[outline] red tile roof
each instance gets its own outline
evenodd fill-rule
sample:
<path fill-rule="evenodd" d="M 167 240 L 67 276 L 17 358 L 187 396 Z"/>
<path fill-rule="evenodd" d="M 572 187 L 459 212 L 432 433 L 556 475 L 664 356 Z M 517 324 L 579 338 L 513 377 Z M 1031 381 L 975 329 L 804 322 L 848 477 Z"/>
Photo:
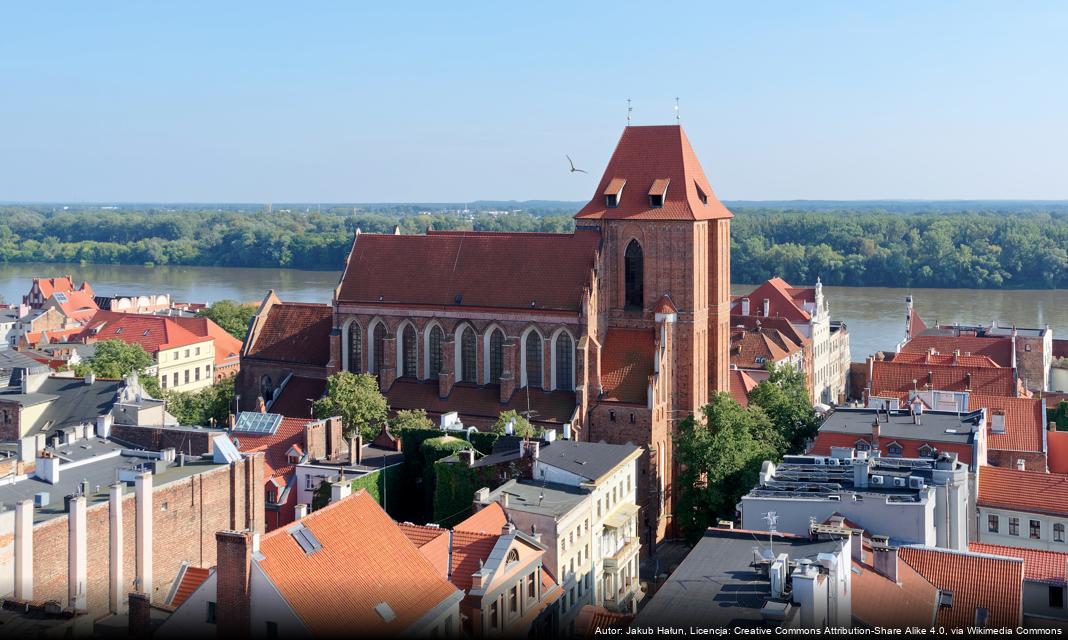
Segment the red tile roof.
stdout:
<path fill-rule="evenodd" d="M 254 338 L 254 342 L 249 348 L 245 357 L 314 365 L 326 365 L 330 358 L 330 335 L 332 328 L 332 309 L 329 305 L 321 304 L 280 302 L 269 308 L 267 317 Z"/>
<path fill-rule="evenodd" d="M 120 340 L 129 344 L 139 344 L 149 353 L 154 355 L 163 350 L 197 344 L 214 342 L 210 336 L 199 336 L 184 328 L 172 318 L 152 315 L 121 313 L 101 310 L 96 312 L 76 338 L 80 341 L 91 342 L 110 340 Z"/>
<path fill-rule="evenodd" d="M 654 313 L 661 314 L 671 314 L 677 312 L 677 308 L 669 295 L 664 294 L 659 300 L 654 308 Z"/>
<path fill-rule="evenodd" d="M 956 365 L 976 367 L 991 367 L 995 368 L 1001 367 L 988 356 L 984 355 L 968 355 L 940 354 L 904 352 L 891 355 L 890 360 L 902 364 L 925 364 Z"/>
<path fill-rule="evenodd" d="M 601 637 L 605 629 L 618 629 L 623 630 L 629 627 L 635 616 L 632 614 L 614 613 L 603 607 L 586 604 L 582 606 L 575 620 L 575 637 L 591 639 Z"/>
<path fill-rule="evenodd" d="M 1012 468 L 983 466 L 978 470 L 979 482 L 977 505 L 1025 512 L 1059 516 L 1068 516 L 1068 475 L 1017 470 Z"/>
<path fill-rule="evenodd" d="M 166 603 L 170 607 L 177 608 L 208 578 L 211 573 L 211 569 L 194 567 L 186 565 L 180 577 L 180 581 L 170 602 Z"/>
<path fill-rule="evenodd" d="M 1030 549 L 983 543 L 969 542 L 969 550 L 976 553 L 980 553 L 1018 558 L 1024 560 L 1024 579 L 1033 582 L 1062 585 L 1068 584 L 1068 553 Z"/>
<path fill-rule="evenodd" d="M 58 292 L 63 296 L 63 300 L 53 294 L 53 299 L 66 317 L 77 322 L 84 322 L 90 319 L 99 309 L 91 291 L 81 290 L 65 292 Z"/>
<path fill-rule="evenodd" d="M 1038 452 L 1043 452 L 1044 414 L 1042 408 L 1042 401 L 1038 399 L 970 394 L 968 410 L 973 411 L 983 408 L 988 408 L 988 420 L 987 449 L 1002 450 Z M 1005 433 L 995 433 L 991 427 L 993 414 L 999 412 L 1004 413 Z"/>
<path fill-rule="evenodd" d="M 1046 435 L 1047 439 L 1047 462 L 1048 468 L 1051 473 L 1068 474 L 1068 431 L 1048 431 Z"/>
<path fill-rule="evenodd" d="M 781 316 L 765 317 L 752 315 L 746 316 L 731 314 L 730 319 L 730 327 L 734 329 L 741 328 L 750 329 L 763 328 L 776 330 L 792 342 L 799 345 L 807 345 L 812 341 L 799 331 L 796 326 L 787 319 Z"/>
<path fill-rule="evenodd" d="M 779 362 L 789 358 L 803 349 L 802 345 L 793 342 L 777 330 L 768 328 L 761 328 L 756 330 L 742 329 L 731 329 L 730 364 L 743 368 L 763 368 L 766 362 Z"/>
<path fill-rule="evenodd" d="M 958 349 L 962 355 L 986 356 L 1002 367 L 1011 367 L 1012 341 L 1010 337 L 948 336 L 942 335 L 917 335 L 902 346 L 902 351 L 908 353 L 927 353 L 933 348 L 938 354 L 951 354 Z"/>
<path fill-rule="evenodd" d="M 171 319 L 195 335 L 205 337 L 210 337 L 214 340 L 215 360 L 216 368 L 239 363 L 242 341 L 236 338 L 210 319 L 203 317 L 172 317 Z"/>
<path fill-rule="evenodd" d="M 448 578 L 449 560 L 449 554 L 451 538 L 449 530 L 438 527 L 416 525 L 406 522 L 398 525 L 407 538 L 418 547 L 420 551 L 433 565 L 440 575 Z"/>
<path fill-rule="evenodd" d="M 576 219 L 619 219 L 704 220 L 728 218 L 733 216 L 716 197 L 682 128 L 678 125 L 658 126 L 629 126 L 625 128 L 590 202 L 575 215 Z M 611 183 L 626 180 L 617 207 L 607 208 L 604 196 Z M 660 180 L 669 180 L 662 207 L 651 206 L 649 195 L 652 188 Z"/>
<path fill-rule="evenodd" d="M 938 589 L 904 561 L 898 560 L 896 583 L 876 571 L 869 562 L 859 562 L 854 560 L 852 580 L 852 616 L 870 627 L 899 628 L 903 625 L 912 625 L 928 627 L 934 623 L 938 594 Z M 865 558 L 870 560 L 870 551 Z"/>
<path fill-rule="evenodd" d="M 435 308 L 504 308 L 540 311 L 579 312 L 583 301 L 583 291 L 589 287 L 600 240 L 599 231 L 579 230 L 572 234 L 467 232 L 430 232 L 426 235 L 395 235 L 361 234 L 356 237 L 337 294 L 338 302 L 410 306 L 423 305 Z"/>
<path fill-rule="evenodd" d="M 939 608 L 937 624 L 949 627 L 966 627 L 976 625 L 977 608 L 987 609 L 987 627 L 1018 627 L 1022 618 L 1022 595 L 1024 568 L 1021 560 L 923 547 L 901 547 L 898 555 L 938 589 L 951 592 L 953 596 L 952 606 Z"/>
<path fill-rule="evenodd" d="M 29 347 L 37 346 L 46 336 L 49 343 L 62 342 L 67 341 L 79 335 L 82 331 L 82 327 L 73 327 L 75 328 L 35 332 L 28 332 L 24 334 L 23 339 Z"/>
<path fill-rule="evenodd" d="M 799 293 L 812 290 L 792 287 L 780 278 L 776 277 L 767 281 L 745 297 L 749 298 L 750 303 L 749 316 L 764 316 L 763 309 L 763 300 L 767 299 L 769 303 L 769 311 L 766 317 L 782 317 L 794 323 L 807 323 L 811 317 L 810 313 L 804 309 L 803 304 L 806 300 L 807 294 Z M 737 298 L 732 302 L 731 315 L 741 315 L 742 307 L 741 298 Z"/>
<path fill-rule="evenodd" d="M 917 311 L 913 307 L 909 319 L 909 328 L 911 336 L 917 336 L 923 333 L 927 330 L 927 326 Z"/>
<path fill-rule="evenodd" d="M 322 543 L 322 549 L 307 555 L 284 527 L 264 536 L 259 549 L 264 558 L 259 565 L 281 595 L 314 636 L 323 637 L 350 635 L 354 629 L 369 637 L 394 636 L 406 629 L 456 593 L 456 588 L 447 582 L 366 491 L 361 490 L 349 497 L 313 512 L 300 521 Z M 375 607 L 384 601 L 396 616 L 388 623 L 376 612 Z"/>
<path fill-rule="evenodd" d="M 91 296 L 94 294 L 88 282 L 83 282 L 81 286 L 76 289 L 70 276 L 65 276 L 56 278 L 34 278 L 32 283 L 37 284 L 43 299 L 47 299 L 55 293 L 69 293 L 73 291 L 85 291 Z"/>
<path fill-rule="evenodd" d="M 730 369 L 730 392 L 735 401 L 743 407 L 748 407 L 748 395 L 758 384 L 754 379 L 743 370 L 739 369 Z"/>
<path fill-rule="evenodd" d="M 321 379 L 293 376 L 288 381 L 269 407 L 270 412 L 289 417 L 306 418 L 312 415 L 311 408 L 314 401 L 322 397 L 326 388 L 326 380 Z"/>
<path fill-rule="evenodd" d="M 492 534 L 453 530 L 450 574 L 451 583 L 465 592 L 471 589 L 473 581 L 472 575 L 479 571 L 492 551 L 500 535 L 500 531 Z"/>
<path fill-rule="evenodd" d="M 894 397 L 907 400 L 909 392 L 917 388 L 922 391 L 927 389 L 930 381 L 929 389 L 948 391 L 962 391 L 969 390 L 978 394 L 1000 396 L 1014 396 L 1016 388 L 1013 369 L 1007 368 L 999 368 L 926 364 L 910 364 L 884 360 L 876 360 L 873 364 L 873 373 L 871 383 L 872 395 Z"/>
<path fill-rule="evenodd" d="M 601 383 L 604 392 L 601 401 L 646 404 L 649 380 L 654 370 L 655 346 L 655 331 L 650 329 L 632 329 L 608 328 L 601 356 Z"/>
<path fill-rule="evenodd" d="M 287 454 L 292 446 L 304 443 L 304 427 L 313 420 L 306 418 L 293 418 L 285 417 L 274 434 L 235 433 L 231 435 L 238 440 L 239 450 L 244 453 L 264 452 L 265 482 L 275 478 L 279 478 L 288 480 L 293 470 L 293 464 L 289 462 Z"/>
<path fill-rule="evenodd" d="M 448 398 L 442 399 L 439 395 L 439 385 L 435 382 L 420 382 L 408 379 L 398 379 L 385 394 L 391 410 L 414 409 L 424 409 L 431 414 L 439 414 L 456 410 L 465 422 L 470 419 L 495 422 L 500 413 L 510 410 L 525 411 L 527 407 L 527 390 L 515 393 L 507 403 L 500 403 L 498 386 L 476 386 L 465 383 L 455 384 Z M 566 391 L 547 391 L 530 389 L 530 409 L 537 411 L 535 422 L 549 424 L 562 424 L 570 421 L 575 409 L 575 393 Z"/>
<path fill-rule="evenodd" d="M 499 503 L 495 502 L 485 506 L 463 521 L 453 527 L 454 532 L 460 531 L 491 534 L 500 534 L 507 521 L 507 517 Z"/>

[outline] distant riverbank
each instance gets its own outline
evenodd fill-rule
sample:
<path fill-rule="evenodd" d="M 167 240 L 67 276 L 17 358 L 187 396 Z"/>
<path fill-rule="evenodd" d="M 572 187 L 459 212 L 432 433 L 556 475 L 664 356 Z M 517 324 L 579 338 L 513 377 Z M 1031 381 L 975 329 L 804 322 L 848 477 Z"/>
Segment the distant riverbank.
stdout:
<path fill-rule="evenodd" d="M 915 297 L 916 308 L 929 324 L 935 322 L 987 323 L 994 321 L 1021 326 L 1052 325 L 1056 337 L 1068 336 L 1068 290 L 983 290 L 824 286 L 824 291 L 829 300 L 833 319 L 846 321 L 850 333 L 853 359 L 859 360 L 878 350 L 891 350 L 904 334 L 904 296 L 910 293 Z M 17 303 L 27 291 L 31 278 L 71 274 L 76 282 L 88 280 L 99 295 L 125 295 L 147 293 L 168 293 L 176 300 L 208 303 L 222 299 L 232 299 L 243 302 L 258 302 L 272 288 L 283 300 L 330 303 L 341 272 L 266 268 L 107 265 L 79 265 L 48 263 L 0 264 L 0 294 L 7 303 Z M 749 293 L 755 285 L 736 284 L 731 287 L 734 295 Z"/>

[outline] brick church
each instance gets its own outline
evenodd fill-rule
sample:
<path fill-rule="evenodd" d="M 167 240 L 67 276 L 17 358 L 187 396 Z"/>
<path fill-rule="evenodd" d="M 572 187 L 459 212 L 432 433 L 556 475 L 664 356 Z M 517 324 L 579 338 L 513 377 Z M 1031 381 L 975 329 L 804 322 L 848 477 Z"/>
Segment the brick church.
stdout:
<path fill-rule="evenodd" d="M 331 304 L 287 303 L 270 293 L 259 309 L 243 349 L 238 391 L 242 408 L 253 409 L 262 397 L 272 412 L 307 417 L 310 401 L 322 395 L 325 377 L 340 370 L 375 373 L 392 409 L 424 408 L 432 415 L 457 410 L 464 424 L 487 427 L 505 410 L 532 411 L 532 423 L 561 432 L 567 423 L 574 439 L 646 445 L 638 478 L 641 532 L 661 538 L 670 524 L 673 424 L 703 405 L 716 391 L 729 391 L 729 238 L 731 213 L 718 201 L 681 126 L 627 126 L 589 203 L 575 215 L 576 229 L 570 234 L 430 231 L 423 235 L 357 233 Z"/>

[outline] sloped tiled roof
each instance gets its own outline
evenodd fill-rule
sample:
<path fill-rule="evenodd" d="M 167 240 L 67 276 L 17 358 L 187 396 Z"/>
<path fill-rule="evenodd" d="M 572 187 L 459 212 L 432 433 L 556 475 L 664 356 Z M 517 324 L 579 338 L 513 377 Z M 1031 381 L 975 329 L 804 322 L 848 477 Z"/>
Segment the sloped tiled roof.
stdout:
<path fill-rule="evenodd" d="M 852 592 L 852 613 L 854 618 L 871 627 L 898 628 L 903 625 L 930 626 L 935 620 L 938 593 L 938 589 L 904 561 L 898 560 L 896 583 L 878 573 L 870 563 L 870 551 L 863 562 L 853 561 Z"/>
<path fill-rule="evenodd" d="M 790 357 L 802 349 L 802 345 L 793 342 L 777 330 L 768 328 L 761 328 L 756 330 L 740 329 L 731 329 L 731 335 L 730 356 L 732 365 L 745 368 L 762 368 L 766 362 L 778 362 Z"/>
<path fill-rule="evenodd" d="M 68 275 L 62 277 L 48 278 L 34 278 L 33 282 L 37 284 L 43 298 L 47 299 L 57 292 L 66 293 L 76 290 L 72 280 Z"/>
<path fill-rule="evenodd" d="M 629 126 L 625 128 L 590 202 L 575 215 L 576 219 L 615 219 L 704 220 L 728 218 L 733 216 L 716 197 L 681 126 L 677 125 Z M 662 207 L 652 207 L 649 196 L 650 190 L 658 180 L 670 180 Z M 622 180 L 626 181 L 617 207 L 607 208 L 604 195 L 613 181 L 618 184 Z M 701 193 L 705 196 L 706 202 L 702 202 Z"/>
<path fill-rule="evenodd" d="M 440 575 L 447 577 L 449 566 L 449 556 L 451 537 L 449 530 L 438 527 L 422 526 L 406 522 L 397 524 L 407 538 L 418 547 L 420 551 L 432 564 Z"/>
<path fill-rule="evenodd" d="M 748 407 L 748 395 L 758 384 L 754 379 L 743 370 L 739 369 L 730 369 L 730 392 L 735 401 L 743 407 Z"/>
<path fill-rule="evenodd" d="M 732 313 L 730 317 L 730 328 L 735 329 L 743 328 L 752 329 L 759 327 L 766 329 L 773 329 L 777 331 L 790 341 L 799 345 L 806 345 L 812 341 L 799 331 L 794 324 L 784 317 L 778 316 L 767 317 L 752 315 L 744 316 Z"/>
<path fill-rule="evenodd" d="M 810 313 L 803 308 L 804 297 L 796 294 L 797 289 L 791 286 L 780 278 L 776 277 L 766 281 L 745 297 L 750 298 L 750 316 L 763 316 L 763 300 L 767 299 L 769 303 L 769 310 L 766 317 L 783 317 L 791 322 L 800 323 L 807 323 L 811 317 Z M 742 308 L 741 299 L 737 298 L 732 302 L 731 315 L 741 315 Z"/>
<path fill-rule="evenodd" d="M 1018 559 L 923 547 L 906 546 L 899 549 L 900 557 L 938 589 L 952 593 L 952 606 L 939 608 L 937 624 L 949 627 L 976 626 L 977 609 L 984 608 L 987 612 L 987 627 L 1017 627 L 1022 620 L 1022 593 L 1024 570 L 1023 562 Z"/>
<path fill-rule="evenodd" d="M 456 384 L 447 398 L 443 399 L 439 397 L 439 385 L 435 382 L 420 382 L 409 379 L 398 379 L 385 394 L 391 409 L 395 411 L 405 409 L 425 409 L 428 413 L 439 414 L 456 410 L 462 419 L 471 418 L 496 421 L 500 413 L 510 410 L 523 411 L 527 409 L 527 391 L 514 393 L 507 403 L 499 403 L 499 389 L 495 386 L 476 386 L 464 383 Z M 562 424 L 571 420 L 575 407 L 575 393 L 566 391 L 545 391 L 538 389 L 530 389 L 530 409 L 537 412 L 534 422 L 541 423 Z"/>
<path fill-rule="evenodd" d="M 608 328 L 601 357 L 601 383 L 604 393 L 600 400 L 638 404 L 646 404 L 649 380 L 654 371 L 655 339 L 654 331 L 650 329 L 634 329 Z"/>
<path fill-rule="evenodd" d="M 871 386 L 873 395 L 907 399 L 909 392 L 917 388 L 922 391 L 928 389 L 929 373 L 931 378 L 930 389 L 948 391 L 961 391 L 970 390 L 974 393 L 985 395 L 1006 396 L 1014 396 L 1016 388 L 1013 371 L 1009 368 L 1001 368 L 958 366 L 932 364 L 913 364 L 877 360 L 873 362 Z"/>
<path fill-rule="evenodd" d="M 436 308 L 504 308 L 528 310 L 577 312 L 581 309 L 584 289 L 590 286 L 592 271 L 601 236 L 597 231 L 579 230 L 572 234 L 472 232 L 430 232 L 426 235 L 397 235 L 359 234 L 354 242 L 337 295 L 338 302 L 411 306 L 424 305 Z"/>
<path fill-rule="evenodd" d="M 916 335 L 902 346 L 902 352 L 909 353 L 927 353 L 933 348 L 938 354 L 951 354 L 958 349 L 964 355 L 986 356 L 1002 367 L 1011 367 L 1012 341 L 1010 337 L 990 337 L 935 335 Z"/>
<path fill-rule="evenodd" d="M 251 358 L 315 365 L 326 365 L 330 358 L 330 335 L 332 328 L 332 309 L 329 305 L 321 304 L 280 302 L 270 307 L 266 318 L 247 354 Z"/>
<path fill-rule="evenodd" d="M 274 434 L 257 434 L 242 432 L 231 434 L 238 439 L 239 450 L 244 453 L 264 452 L 265 480 L 269 480 L 273 478 L 288 478 L 293 470 L 293 464 L 288 461 L 288 452 L 295 445 L 304 444 L 304 427 L 313 420 L 306 418 L 296 418 L 284 417 Z"/>
<path fill-rule="evenodd" d="M 128 344 L 138 344 L 151 354 L 156 354 L 161 350 L 213 341 L 210 336 L 199 336 L 183 327 L 172 318 L 152 315 L 97 311 L 77 336 L 77 340 L 89 342 L 112 340 L 120 340 Z"/>
<path fill-rule="evenodd" d="M 988 408 L 988 433 L 987 437 L 988 449 L 1035 452 L 1043 452 L 1043 418 L 1042 401 L 1039 399 L 969 394 L 969 410 L 973 411 L 983 408 Z M 991 428 L 992 416 L 995 411 L 1003 411 L 1005 418 L 1005 433 L 995 433 Z"/>
<path fill-rule="evenodd" d="M 1068 474 L 1068 431 L 1047 431 L 1047 462 L 1048 468 L 1051 473 Z"/>
<path fill-rule="evenodd" d="M 582 606 L 575 620 L 575 637 L 591 639 L 602 637 L 605 629 L 615 629 L 624 630 L 628 628 L 634 619 L 634 614 L 614 613 L 603 607 L 586 604 Z"/>
<path fill-rule="evenodd" d="M 239 363 L 242 341 L 232 335 L 210 319 L 205 317 L 180 317 L 176 316 L 171 318 L 181 326 L 195 335 L 210 337 L 214 340 L 215 363 L 216 367 L 231 365 Z"/>
<path fill-rule="evenodd" d="M 500 531 L 492 534 L 453 530 L 450 574 L 452 583 L 465 592 L 471 589 L 473 581 L 472 575 L 478 571 L 489 556 L 501 534 Z"/>
<path fill-rule="evenodd" d="M 78 322 L 84 322 L 91 318 L 100 309 L 96 303 L 91 291 L 79 290 L 65 292 L 66 293 L 53 294 L 53 299 L 66 317 Z"/>
<path fill-rule="evenodd" d="M 270 412 L 289 417 L 303 418 L 311 416 L 311 407 L 314 401 L 322 397 L 326 388 L 326 380 L 322 379 L 293 376 L 287 382 L 270 406 Z"/>
<path fill-rule="evenodd" d="M 1024 560 L 1024 579 L 1028 581 L 1057 585 L 1068 585 L 1068 553 L 1023 548 L 973 542 L 969 542 L 969 550 L 976 553 L 980 553 L 1018 558 Z"/>
<path fill-rule="evenodd" d="M 458 595 L 455 587 L 447 582 L 366 491 L 361 490 L 351 496 L 313 512 L 300 521 L 320 542 L 323 548 L 307 555 L 284 526 L 264 536 L 259 549 L 264 558 L 258 563 L 279 593 L 315 637 L 330 637 L 352 634 L 354 630 L 369 637 L 396 636 L 448 599 Z M 396 616 L 388 623 L 374 608 L 385 602 Z"/>
<path fill-rule="evenodd" d="M 1068 475 L 1017 470 L 1012 468 L 984 466 L 979 469 L 978 505 L 1026 512 L 1068 517 Z"/>
<path fill-rule="evenodd" d="M 189 566 L 185 566 L 180 578 L 180 582 L 174 592 L 174 596 L 169 602 L 165 603 L 169 606 L 175 608 L 179 607 L 208 578 L 212 571 L 207 568 L 200 568 Z"/>
<path fill-rule="evenodd" d="M 507 517 L 499 503 L 494 502 L 483 507 L 472 515 L 453 527 L 453 532 L 466 532 L 492 534 L 499 534 L 507 522 Z"/>
<path fill-rule="evenodd" d="M 956 365 L 976 367 L 992 367 L 996 368 L 1000 366 L 987 355 L 969 355 L 939 354 L 908 352 L 903 352 L 892 355 L 891 361 L 903 364 L 923 364 Z"/>

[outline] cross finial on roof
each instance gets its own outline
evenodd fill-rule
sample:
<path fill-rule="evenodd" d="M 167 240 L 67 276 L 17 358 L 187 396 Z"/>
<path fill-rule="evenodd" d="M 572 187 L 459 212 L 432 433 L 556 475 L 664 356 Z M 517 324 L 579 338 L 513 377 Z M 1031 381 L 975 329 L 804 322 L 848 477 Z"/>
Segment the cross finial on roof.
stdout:
<path fill-rule="evenodd" d="M 679 123 L 681 121 L 679 105 L 679 98 L 675 96 L 675 108 L 674 106 L 675 116 L 676 119 Z"/>
<path fill-rule="evenodd" d="M 627 110 L 627 126 L 631 126 L 631 114 L 633 110 L 632 106 L 631 105 L 631 100 L 629 97 L 627 100 L 628 107 Z"/>

